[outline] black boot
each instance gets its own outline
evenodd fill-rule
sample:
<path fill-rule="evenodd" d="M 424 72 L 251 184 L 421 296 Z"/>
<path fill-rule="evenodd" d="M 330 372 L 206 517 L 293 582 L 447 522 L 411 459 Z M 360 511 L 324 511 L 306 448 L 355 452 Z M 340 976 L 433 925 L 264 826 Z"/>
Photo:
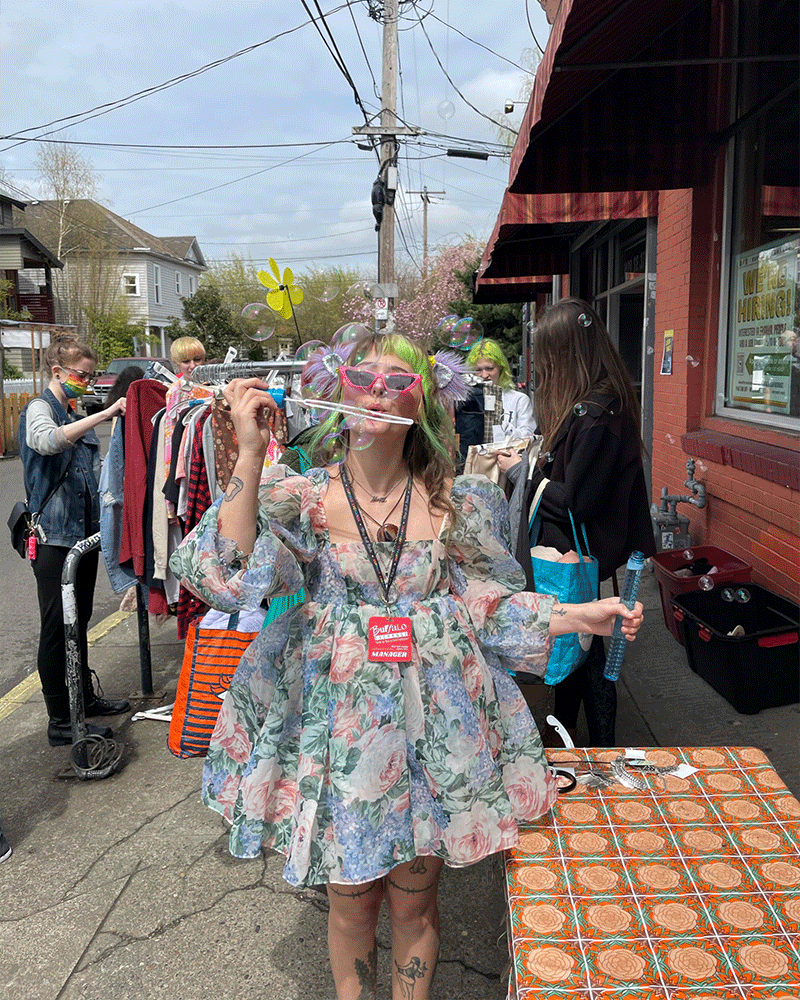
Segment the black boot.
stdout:
<path fill-rule="evenodd" d="M 51 718 L 48 724 L 47 735 L 50 746 L 71 745 L 73 741 L 71 722 L 70 718 Z M 112 738 L 114 732 L 108 727 L 86 723 L 86 735 Z"/>
<path fill-rule="evenodd" d="M 66 745 L 72 745 L 72 730 L 68 696 L 66 692 L 62 694 L 54 695 L 43 695 L 49 718 L 47 737 L 51 746 Z M 109 738 L 113 737 L 113 731 L 107 727 L 101 727 L 90 724 L 85 724 L 87 734 Z"/>
<path fill-rule="evenodd" d="M 123 713 L 130 710 L 130 703 L 126 700 L 107 700 L 102 697 L 102 689 L 97 694 L 92 679 L 92 674 L 97 678 L 95 671 L 85 670 L 83 679 L 84 691 L 84 712 L 87 717 L 115 715 Z M 98 688 L 100 687 L 98 679 Z"/>

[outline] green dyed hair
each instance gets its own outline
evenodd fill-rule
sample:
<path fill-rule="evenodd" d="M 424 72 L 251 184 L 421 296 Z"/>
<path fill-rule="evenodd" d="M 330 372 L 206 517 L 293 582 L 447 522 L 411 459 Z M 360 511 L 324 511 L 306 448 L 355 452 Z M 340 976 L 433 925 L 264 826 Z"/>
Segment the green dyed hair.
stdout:
<path fill-rule="evenodd" d="M 433 507 L 455 514 L 449 499 L 449 490 L 445 485 L 455 472 L 456 441 L 453 418 L 442 404 L 434 382 L 432 365 L 428 355 L 414 342 L 397 333 L 385 334 L 373 334 L 357 339 L 348 357 L 347 365 L 357 365 L 372 352 L 382 355 L 393 355 L 405 363 L 422 378 L 422 400 L 414 425 L 409 428 L 404 443 L 403 456 L 412 474 L 422 479 L 429 494 Z M 333 413 L 319 425 L 309 450 L 314 457 L 314 464 L 329 464 L 342 445 L 346 448 L 348 431 L 344 428 L 341 415 Z M 340 380 L 332 396 L 337 401 L 342 398 L 342 386 Z"/>
<path fill-rule="evenodd" d="M 481 339 L 470 351 L 467 356 L 467 364 L 474 368 L 480 359 L 485 358 L 490 360 L 499 368 L 499 376 L 498 383 L 500 387 L 505 388 L 511 387 L 513 381 L 508 361 L 500 345 L 492 339 Z"/>

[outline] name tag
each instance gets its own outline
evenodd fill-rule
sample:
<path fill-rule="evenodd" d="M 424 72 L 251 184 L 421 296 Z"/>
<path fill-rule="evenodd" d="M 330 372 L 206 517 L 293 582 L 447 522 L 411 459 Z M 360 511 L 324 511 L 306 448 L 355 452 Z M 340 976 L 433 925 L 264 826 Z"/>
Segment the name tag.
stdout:
<path fill-rule="evenodd" d="M 488 394 L 484 396 L 484 409 L 490 412 L 494 411 L 496 407 L 496 400 L 494 396 Z"/>
<path fill-rule="evenodd" d="M 370 662 L 389 661 L 410 661 L 412 652 L 412 632 L 411 619 L 407 617 L 371 617 L 368 622 L 368 658 Z"/>

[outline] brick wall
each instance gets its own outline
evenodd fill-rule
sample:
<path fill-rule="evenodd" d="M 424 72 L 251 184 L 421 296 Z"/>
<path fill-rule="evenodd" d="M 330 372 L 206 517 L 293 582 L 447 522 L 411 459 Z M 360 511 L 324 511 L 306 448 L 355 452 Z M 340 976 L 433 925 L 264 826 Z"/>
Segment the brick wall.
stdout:
<path fill-rule="evenodd" d="M 703 511 L 682 503 L 677 510 L 690 518 L 690 531 L 695 543 L 719 546 L 753 565 L 753 581 L 797 602 L 800 597 L 800 501 L 797 477 L 800 449 L 797 436 L 717 418 L 713 414 L 717 348 L 716 298 L 719 281 L 718 246 L 711 237 L 714 227 L 711 198 L 703 191 L 661 191 L 659 201 L 656 305 L 655 316 L 656 348 L 653 358 L 654 410 L 652 458 L 654 500 L 666 484 L 670 494 L 685 494 L 686 459 L 697 458 L 696 478 L 706 484 L 708 503 Z M 674 330 L 672 376 L 660 376 L 664 330 Z M 753 450 L 752 441 L 763 443 L 763 448 Z"/>

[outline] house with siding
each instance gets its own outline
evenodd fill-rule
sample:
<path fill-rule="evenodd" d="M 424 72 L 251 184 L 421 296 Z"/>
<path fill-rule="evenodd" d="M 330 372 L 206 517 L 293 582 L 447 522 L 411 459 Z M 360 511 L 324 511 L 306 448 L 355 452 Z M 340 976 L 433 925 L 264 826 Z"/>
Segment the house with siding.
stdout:
<path fill-rule="evenodd" d="M 196 238 L 192 236 L 159 237 L 150 233 L 89 198 L 70 202 L 69 208 L 74 217 L 82 220 L 73 233 L 69 252 L 62 251 L 64 270 L 54 283 L 56 322 L 66 322 L 70 314 L 67 297 L 77 269 L 89 274 L 90 268 L 96 267 L 98 256 L 103 260 L 103 281 L 107 286 L 107 303 L 126 304 L 131 322 L 143 321 L 147 333 L 158 340 L 146 345 L 135 345 L 142 354 L 161 356 L 169 353 L 164 330 L 171 320 L 182 316 L 181 298 L 189 297 L 197 291 L 200 276 L 208 267 Z M 59 202 L 44 200 L 27 206 L 26 219 L 31 228 L 41 233 L 52 231 L 59 209 Z M 97 279 L 85 283 L 96 291 Z"/>
<path fill-rule="evenodd" d="M 21 217 L 29 204 L 0 186 L 0 280 L 10 281 L 10 293 L 7 299 L 8 312 L 29 312 L 33 321 L 43 323 L 55 323 L 52 273 L 54 269 L 62 269 L 63 265 L 52 251 L 24 226 L 27 220 Z"/>

